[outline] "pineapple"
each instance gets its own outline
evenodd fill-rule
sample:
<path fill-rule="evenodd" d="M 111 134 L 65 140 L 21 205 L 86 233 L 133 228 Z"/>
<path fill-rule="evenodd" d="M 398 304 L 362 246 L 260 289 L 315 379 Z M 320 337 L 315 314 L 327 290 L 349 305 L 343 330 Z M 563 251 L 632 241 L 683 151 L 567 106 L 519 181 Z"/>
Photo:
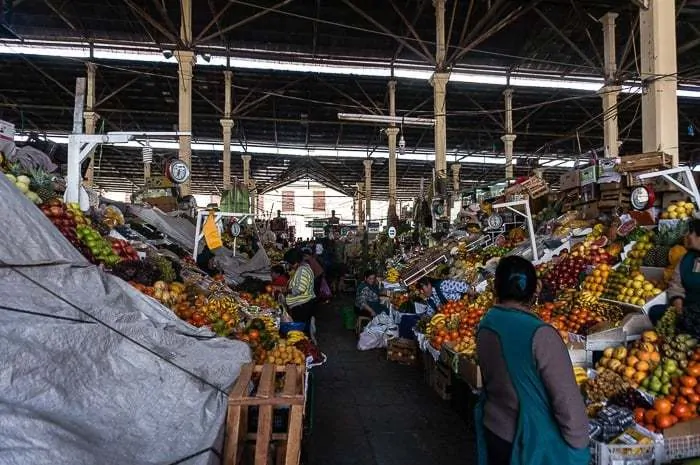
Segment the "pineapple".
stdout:
<path fill-rule="evenodd" d="M 679 222 L 675 225 L 671 226 L 665 225 L 659 228 L 658 232 L 655 238 L 655 246 L 649 250 L 644 259 L 644 266 L 665 267 L 669 265 L 669 253 L 672 247 L 680 243 L 687 232 L 689 226 L 684 222 Z"/>
<path fill-rule="evenodd" d="M 53 176 L 40 168 L 30 169 L 30 175 L 32 179 L 31 188 L 41 199 L 44 202 L 53 199 L 56 195 L 53 189 Z"/>

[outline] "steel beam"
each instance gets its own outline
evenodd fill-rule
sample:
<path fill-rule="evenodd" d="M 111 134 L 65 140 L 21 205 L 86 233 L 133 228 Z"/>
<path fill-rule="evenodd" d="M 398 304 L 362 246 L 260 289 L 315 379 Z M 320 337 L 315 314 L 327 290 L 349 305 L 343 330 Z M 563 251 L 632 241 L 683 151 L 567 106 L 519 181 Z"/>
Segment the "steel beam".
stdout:
<path fill-rule="evenodd" d="M 396 4 L 394 0 L 389 0 L 392 7 L 396 13 L 401 19 L 408 30 L 414 38 L 416 40 L 426 56 L 431 56 L 431 54 L 427 47 L 425 43 L 417 32 L 412 22 L 408 20 L 401 10 Z"/>
<path fill-rule="evenodd" d="M 182 43 L 181 38 L 178 37 L 174 32 L 170 31 L 156 20 L 142 8 L 134 3 L 132 0 L 123 0 L 126 5 L 141 19 L 145 21 L 157 30 L 172 42 L 179 45 Z M 190 0 L 183 0 L 188 1 Z"/>
<path fill-rule="evenodd" d="M 434 63 L 433 59 L 430 54 L 426 55 L 420 50 L 416 48 L 403 38 L 394 33 L 360 8 L 355 5 L 349 0 L 342 0 L 343 2 L 375 27 L 384 33 L 394 38 L 398 42 L 415 53 L 424 60 L 429 63 Z"/>
<path fill-rule="evenodd" d="M 115 90 L 111 92 L 106 96 L 102 98 L 95 103 L 95 107 L 99 107 L 110 99 L 118 94 L 122 91 L 129 87 L 137 81 L 143 76 L 138 73 L 136 76 L 125 83 L 119 87 Z"/>
<path fill-rule="evenodd" d="M 584 61 L 587 65 L 593 69 L 600 69 L 568 36 L 556 25 L 551 21 L 547 15 L 542 12 L 539 8 L 535 7 L 534 10 L 547 25 L 558 34 L 560 38 L 572 48 Z"/>
<path fill-rule="evenodd" d="M 195 40 L 196 43 L 200 42 L 201 38 L 215 25 L 217 26 L 217 30 L 219 31 L 221 36 L 221 27 L 219 21 L 229 8 L 235 4 L 232 2 L 228 2 L 217 12 L 215 12 L 214 7 L 212 0 L 208 0 L 209 5 L 211 12 L 212 10 L 213 17 L 211 20 L 203 29 L 198 35 Z"/>
<path fill-rule="evenodd" d="M 268 8 L 264 8 L 260 11 L 248 17 L 243 19 L 216 32 L 203 37 L 197 37 L 197 43 L 202 43 L 222 36 L 227 33 L 236 29 L 269 13 L 274 12 L 292 2 L 294 0 L 284 0 Z"/>

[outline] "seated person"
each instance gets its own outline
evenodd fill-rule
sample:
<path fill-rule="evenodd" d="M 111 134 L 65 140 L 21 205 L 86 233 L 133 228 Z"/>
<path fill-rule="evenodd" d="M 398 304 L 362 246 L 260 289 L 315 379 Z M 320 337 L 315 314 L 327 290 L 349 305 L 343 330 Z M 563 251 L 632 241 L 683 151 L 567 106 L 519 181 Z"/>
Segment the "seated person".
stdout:
<path fill-rule="evenodd" d="M 355 312 L 361 316 L 373 317 L 380 313 L 388 313 L 389 309 L 384 305 L 380 303 L 380 290 L 377 282 L 376 273 L 368 269 L 364 274 L 364 279 L 357 287 L 356 295 Z"/>
<path fill-rule="evenodd" d="M 465 294 L 469 294 L 473 292 L 472 288 L 466 282 L 455 280 L 434 280 L 427 277 L 422 277 L 417 283 L 418 288 L 425 299 L 429 308 L 428 311 L 429 314 L 435 313 L 439 307 L 451 300 L 460 300 Z"/>

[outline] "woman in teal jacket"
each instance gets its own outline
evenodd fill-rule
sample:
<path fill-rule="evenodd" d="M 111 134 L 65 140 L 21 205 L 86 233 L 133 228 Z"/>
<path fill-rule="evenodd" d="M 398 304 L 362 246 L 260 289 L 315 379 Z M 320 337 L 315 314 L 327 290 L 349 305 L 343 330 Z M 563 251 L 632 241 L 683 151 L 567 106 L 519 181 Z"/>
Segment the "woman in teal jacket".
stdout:
<path fill-rule="evenodd" d="M 529 261 L 519 257 L 508 257 L 501 260 L 495 274 L 495 290 L 497 303 L 486 315 L 479 326 L 477 337 L 477 351 L 484 381 L 484 390 L 475 410 L 479 465 L 587 465 L 590 458 L 588 447 L 588 422 L 583 399 L 575 382 L 572 366 L 566 348 L 556 330 L 529 311 L 538 287 L 535 269 Z"/>

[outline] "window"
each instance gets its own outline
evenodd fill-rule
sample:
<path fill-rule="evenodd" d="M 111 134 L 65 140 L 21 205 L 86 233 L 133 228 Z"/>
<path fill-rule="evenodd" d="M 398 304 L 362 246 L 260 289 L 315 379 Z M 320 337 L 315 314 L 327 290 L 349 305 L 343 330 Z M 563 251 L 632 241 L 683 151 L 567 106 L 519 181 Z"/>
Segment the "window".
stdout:
<path fill-rule="evenodd" d="M 326 208 L 326 204 L 325 191 L 313 191 L 313 212 L 324 212 L 325 214 Z"/>
<path fill-rule="evenodd" d="M 294 191 L 282 191 L 282 212 L 294 212 L 295 208 L 295 195 Z"/>

